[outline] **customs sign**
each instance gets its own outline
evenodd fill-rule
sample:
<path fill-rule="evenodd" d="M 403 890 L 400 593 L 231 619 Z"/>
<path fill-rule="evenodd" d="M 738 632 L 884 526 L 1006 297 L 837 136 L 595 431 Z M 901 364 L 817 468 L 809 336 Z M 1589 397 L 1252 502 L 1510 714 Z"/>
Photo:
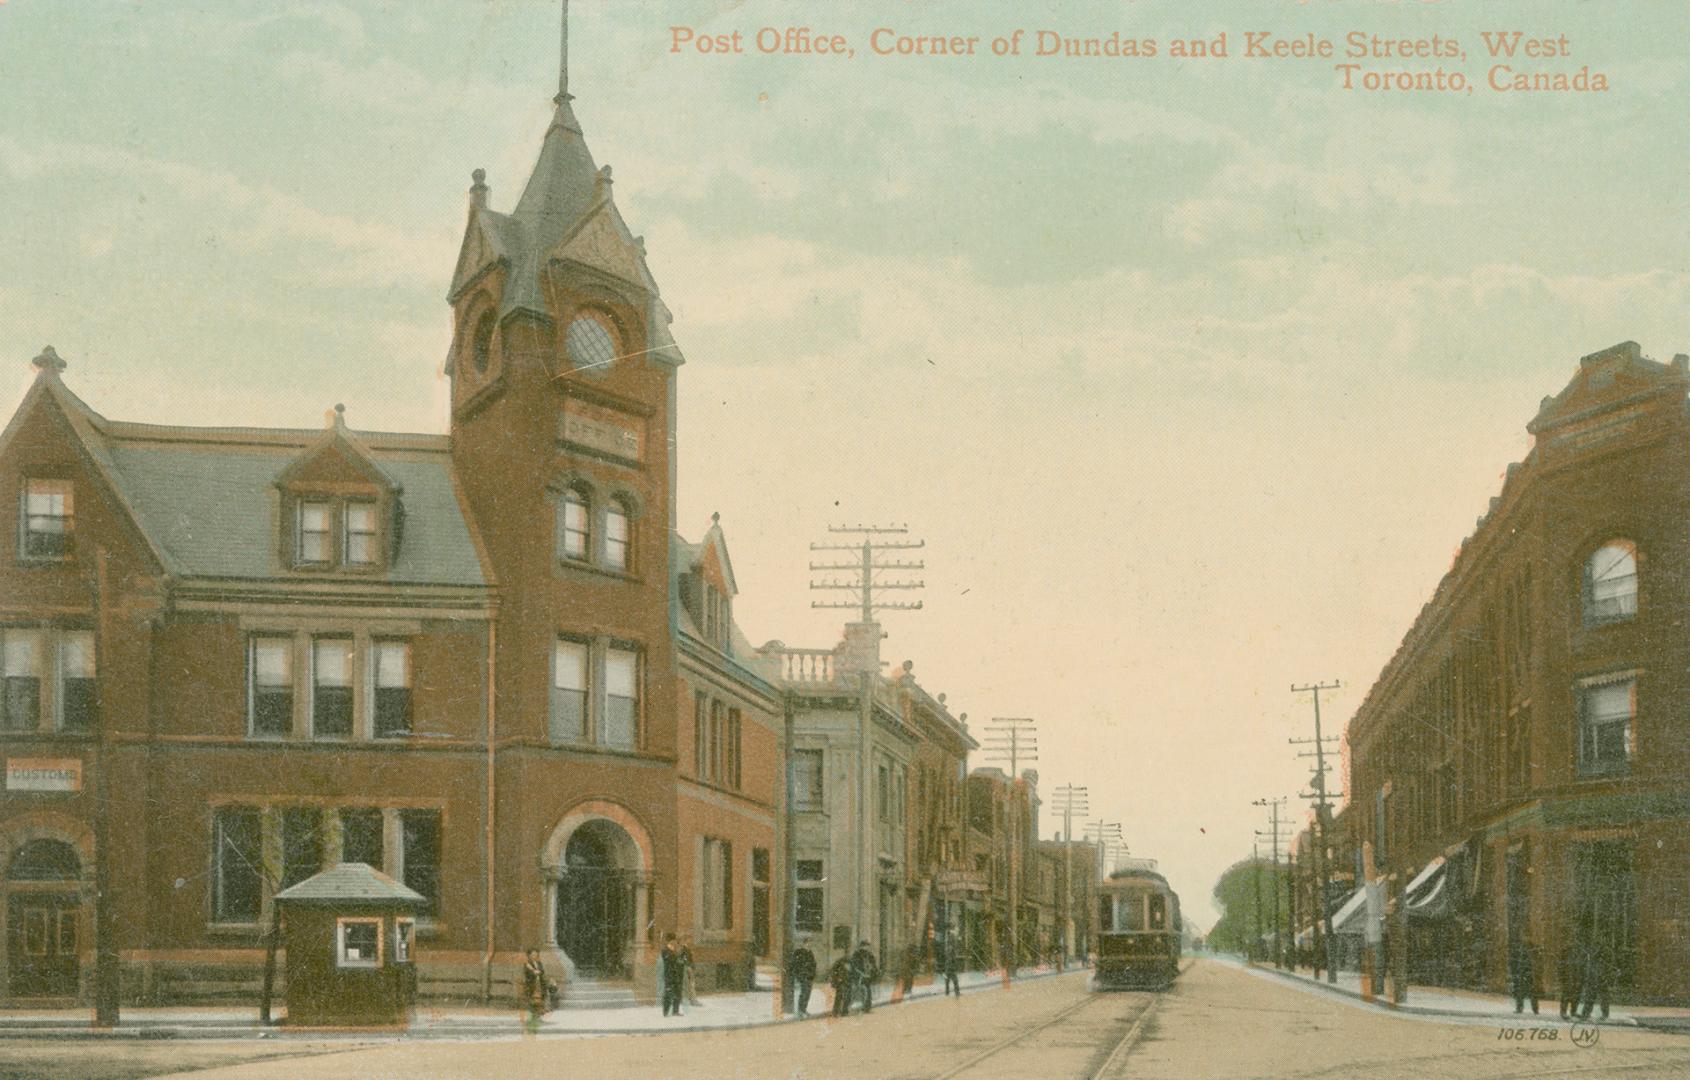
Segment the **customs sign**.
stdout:
<path fill-rule="evenodd" d="M 80 759 L 7 758 L 4 788 L 8 791 L 63 792 L 76 792 L 82 789 L 82 763 Z"/>

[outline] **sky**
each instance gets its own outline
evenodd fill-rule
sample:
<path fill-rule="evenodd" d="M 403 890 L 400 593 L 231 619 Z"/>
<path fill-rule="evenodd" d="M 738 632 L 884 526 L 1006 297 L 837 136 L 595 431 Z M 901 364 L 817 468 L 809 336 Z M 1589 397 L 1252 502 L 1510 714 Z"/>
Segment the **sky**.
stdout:
<path fill-rule="evenodd" d="M 570 89 L 596 161 L 613 165 L 618 206 L 645 245 L 688 363 L 679 371 L 679 526 L 695 539 L 719 511 L 741 587 L 735 612 L 751 640 L 831 647 L 840 613 L 810 609 L 808 548 L 831 524 L 904 523 L 927 544 L 923 611 L 887 614 L 885 652 L 980 727 L 994 715 L 1038 720 L 1041 786 L 1087 785 L 1093 818 L 1122 822 L 1133 854 L 1158 859 L 1200 927 L 1214 921 L 1209 890 L 1268 820 L 1252 800 L 1305 791 L 1310 771 L 1286 740 L 1311 734 L 1312 706 L 1291 684 L 1341 680 L 1322 700 L 1328 730 L 1341 730 L 1529 440 L 1523 426 L 1587 354 L 1628 339 L 1659 360 L 1690 349 L 1690 141 L 1685 132 L 1687 5 L 1368 0 L 845 3 L 575 0 L 571 16 Z M 0 2 L 0 391 L 14 408 L 46 342 L 68 360 L 67 384 L 106 416 L 157 422 L 315 426 L 335 401 L 359 429 L 446 431 L 447 289 L 463 228 L 471 169 L 486 168 L 494 209 L 512 207 L 540 146 L 557 83 L 558 0 L 116 0 Z M 1483 33 L 1517 30 L 1567 55 L 1507 61 L 1515 71 L 1602 74 L 1605 93 L 1496 92 Z M 1454 39 L 1449 59 L 1247 57 L 1246 32 L 1301 39 Z M 1157 40 L 1157 57 L 1036 57 L 1039 33 Z M 1342 62 L 1363 73 L 1460 71 L 1473 92 L 1343 90 Z M 762 54 L 757 31 L 799 26 L 846 37 L 852 56 Z M 979 38 L 974 56 L 877 56 L 876 31 Z M 677 27 L 743 39 L 741 54 L 672 50 Z M 1169 42 L 1226 34 L 1227 57 L 1175 58 Z M 1020 29 L 1020 55 L 994 56 L 991 41 Z"/>

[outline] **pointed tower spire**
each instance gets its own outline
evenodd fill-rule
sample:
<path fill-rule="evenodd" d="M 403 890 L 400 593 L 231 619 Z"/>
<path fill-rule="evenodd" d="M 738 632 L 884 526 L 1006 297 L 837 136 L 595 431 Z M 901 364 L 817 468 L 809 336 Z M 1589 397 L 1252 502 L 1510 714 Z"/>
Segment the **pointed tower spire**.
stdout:
<path fill-rule="evenodd" d="M 562 0 L 562 13 L 561 26 L 559 92 L 556 100 L 560 105 L 571 99 L 568 83 L 568 0 Z"/>

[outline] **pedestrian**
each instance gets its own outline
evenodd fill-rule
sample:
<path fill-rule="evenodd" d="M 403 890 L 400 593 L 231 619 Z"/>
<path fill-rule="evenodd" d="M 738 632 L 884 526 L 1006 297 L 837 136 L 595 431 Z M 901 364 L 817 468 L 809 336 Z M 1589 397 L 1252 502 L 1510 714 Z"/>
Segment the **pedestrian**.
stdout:
<path fill-rule="evenodd" d="M 940 953 L 941 972 L 944 980 L 944 993 L 947 997 L 954 991 L 960 1001 L 959 962 L 959 949 L 957 944 L 952 938 L 948 937 L 944 940 Z"/>
<path fill-rule="evenodd" d="M 813 952 L 808 948 L 808 938 L 800 938 L 788 956 L 786 973 L 796 990 L 796 1002 L 798 1014 L 801 1018 L 807 1016 L 808 1005 L 817 971 L 816 960 Z"/>
<path fill-rule="evenodd" d="M 662 1011 L 663 1016 L 681 1015 L 681 1002 L 684 984 L 684 966 L 680 953 L 680 947 L 675 934 L 671 932 L 667 934 L 659 959 L 659 976 Z"/>
<path fill-rule="evenodd" d="M 698 1006 L 702 1004 L 697 995 L 693 953 L 690 947 L 690 938 L 683 938 L 679 947 L 680 962 L 683 974 L 683 984 L 685 999 L 689 1005 Z"/>
<path fill-rule="evenodd" d="M 1564 1020 L 1572 1019 L 1578 1007 L 1580 994 L 1580 970 L 1578 960 L 1578 947 L 1576 943 L 1566 943 L 1560 951 L 1557 969 L 1557 988 L 1559 1000 L 1559 1017 Z"/>
<path fill-rule="evenodd" d="M 862 996 L 862 1012 L 866 1014 L 871 1010 L 875 983 L 879 975 L 878 964 L 867 939 L 863 939 L 851 957 L 850 965 L 852 986 Z"/>
<path fill-rule="evenodd" d="M 527 1012 L 525 1024 L 530 1032 L 537 1031 L 543 1014 L 548 1010 L 551 986 L 536 949 L 530 948 L 526 953 L 522 976 L 523 1001 Z"/>
<path fill-rule="evenodd" d="M 839 1017 L 847 1016 L 851 999 L 851 966 L 848 958 L 842 955 L 832 963 L 829 973 L 829 981 L 833 996 L 831 1015 Z"/>
<path fill-rule="evenodd" d="M 1593 927 L 1582 956 L 1582 968 L 1580 980 L 1580 1019 L 1589 1020 L 1594 1006 L 1599 1004 L 1602 1018 L 1606 1022 L 1610 1013 L 1610 979 L 1612 967 L 1610 955 L 1605 942 L 1596 935 Z"/>
<path fill-rule="evenodd" d="M 1539 999 L 1535 968 L 1535 951 L 1530 941 L 1523 934 L 1508 952 L 1510 990 L 1514 999 L 1516 1013 L 1522 1013 L 1525 1001 L 1529 998 L 1534 1016 L 1539 1013 Z"/>

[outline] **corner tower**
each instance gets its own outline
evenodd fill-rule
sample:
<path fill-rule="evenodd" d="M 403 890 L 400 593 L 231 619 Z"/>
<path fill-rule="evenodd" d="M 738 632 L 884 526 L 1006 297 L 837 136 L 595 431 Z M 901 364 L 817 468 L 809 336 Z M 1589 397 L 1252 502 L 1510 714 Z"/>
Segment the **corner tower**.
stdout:
<path fill-rule="evenodd" d="M 677 705 L 668 565 L 673 532 L 675 377 L 681 358 L 639 238 L 632 235 L 613 200 L 610 168 L 596 165 L 572 106 L 567 73 L 567 4 L 555 107 L 532 173 L 511 211 L 493 210 L 485 174 L 476 169 L 462 246 L 449 293 L 455 332 L 445 367 L 451 382 L 451 441 L 455 470 L 496 578 L 499 598 L 489 723 L 496 733 L 496 822 L 488 888 L 495 914 L 489 950 L 520 965 L 522 947 L 542 942 L 571 979 L 583 972 L 613 981 L 637 974 L 652 962 L 649 926 L 673 925 L 679 882 L 675 810 Z"/>

